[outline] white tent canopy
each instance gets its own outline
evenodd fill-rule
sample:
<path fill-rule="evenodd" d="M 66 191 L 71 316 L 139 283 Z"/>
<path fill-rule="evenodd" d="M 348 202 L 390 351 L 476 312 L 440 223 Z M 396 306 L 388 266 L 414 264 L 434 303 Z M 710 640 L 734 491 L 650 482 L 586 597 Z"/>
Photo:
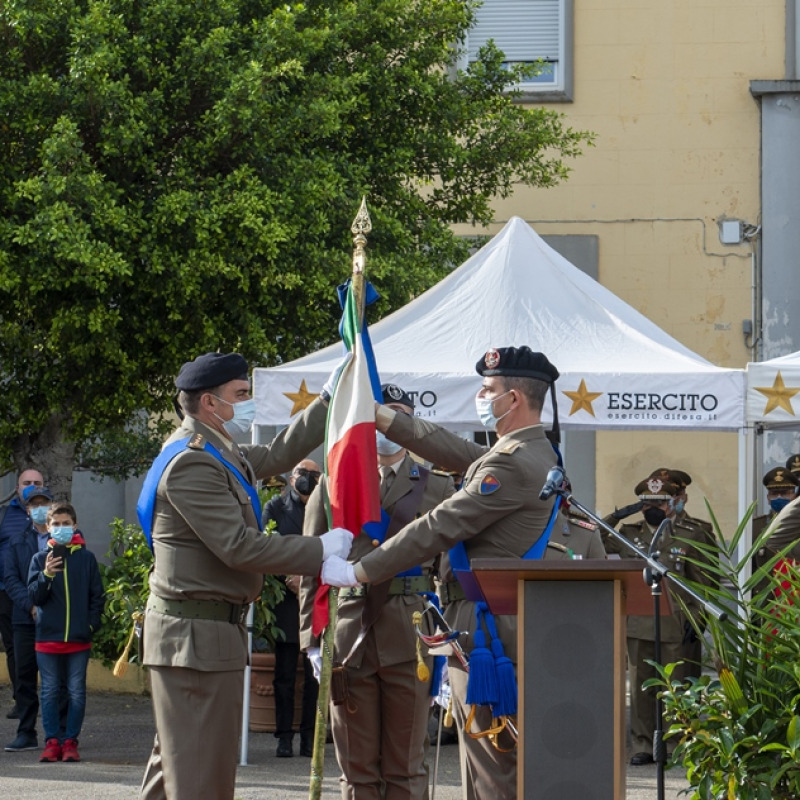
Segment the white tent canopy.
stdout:
<path fill-rule="evenodd" d="M 474 364 L 489 348 L 525 344 L 546 354 L 562 374 L 556 385 L 561 427 L 586 430 L 646 428 L 740 430 L 744 423 L 744 371 L 719 368 L 695 354 L 549 247 L 527 223 L 515 217 L 486 245 L 451 274 L 415 300 L 369 327 L 382 382 L 395 382 L 415 396 L 418 414 L 451 427 L 479 428 L 473 398 L 481 382 Z M 286 364 L 254 371 L 254 392 L 257 404 L 257 425 L 284 425 L 316 395 L 342 356 L 342 346 L 337 344 Z"/>
<path fill-rule="evenodd" d="M 765 427 L 789 427 L 800 428 L 800 351 L 765 361 L 748 363 L 746 373 L 746 416 L 748 426 L 757 425 Z"/>

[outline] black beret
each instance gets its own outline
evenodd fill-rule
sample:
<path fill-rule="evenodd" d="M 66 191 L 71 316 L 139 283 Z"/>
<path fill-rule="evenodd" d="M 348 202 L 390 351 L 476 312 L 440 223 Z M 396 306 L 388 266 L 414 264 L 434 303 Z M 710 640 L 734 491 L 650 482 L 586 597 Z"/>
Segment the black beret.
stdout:
<path fill-rule="evenodd" d="M 206 353 L 189 362 L 183 364 L 175 381 L 175 385 L 179 390 L 188 391 L 195 391 L 219 386 L 233 380 L 248 380 L 248 365 L 244 357 L 237 353 Z"/>
<path fill-rule="evenodd" d="M 409 407 L 413 410 L 415 406 L 411 396 L 406 393 L 405 390 L 394 384 L 381 384 L 382 400 L 384 404 L 395 403 L 401 404 Z"/>
<path fill-rule="evenodd" d="M 542 353 L 533 351 L 527 346 L 518 347 L 510 347 L 491 349 L 476 363 L 476 371 L 483 376 L 501 376 L 533 378 L 551 384 L 559 377 L 559 372 Z"/>

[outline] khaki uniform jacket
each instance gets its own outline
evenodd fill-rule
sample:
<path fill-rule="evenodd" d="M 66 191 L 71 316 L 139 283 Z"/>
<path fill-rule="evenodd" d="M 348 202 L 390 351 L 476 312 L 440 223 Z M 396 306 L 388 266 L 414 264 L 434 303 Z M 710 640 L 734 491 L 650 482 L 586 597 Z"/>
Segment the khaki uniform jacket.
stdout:
<path fill-rule="evenodd" d="M 217 459 L 203 450 L 188 448 L 171 460 L 160 480 L 157 490 L 153 524 L 154 565 L 149 580 L 151 594 L 166 599 L 209 599 L 238 604 L 250 603 L 260 595 L 264 573 L 293 574 L 317 574 L 322 564 L 322 543 L 300 537 L 269 537 L 261 533 L 250 498 L 235 475 Z M 243 670 L 247 660 L 246 626 L 205 619 L 186 619 L 148 610 L 146 614 L 143 662 L 148 665 L 186 667 L 203 671 Z M 318 399 L 268 446 L 247 446 L 240 448 L 204 424 L 188 416 L 167 442 L 199 434 L 215 447 L 251 481 L 287 471 L 323 441 L 326 407 Z"/>
<path fill-rule="evenodd" d="M 687 557 L 705 561 L 705 555 L 692 547 L 692 542 L 707 542 L 707 532 L 702 528 L 687 521 L 672 519 L 672 533 L 662 540 L 659 549 L 661 563 L 677 576 L 706 585 L 710 582 L 698 566 L 692 563 Z M 675 596 L 681 591 L 670 585 L 669 594 L 672 614 L 661 616 L 661 638 L 663 642 L 682 642 L 685 634 L 685 625 L 687 618 Z M 619 531 L 643 551 L 648 552 L 655 530 L 643 519 L 637 523 L 623 524 Z M 632 615 L 627 618 L 627 638 L 654 640 L 653 615 Z M 632 557 L 632 552 L 610 535 L 605 535 L 604 544 L 608 553 L 618 553 L 624 558 Z M 694 616 L 699 612 L 697 602 L 683 593 L 683 598 Z M 613 528 L 619 521 L 610 516 L 603 520 Z"/>
<path fill-rule="evenodd" d="M 558 548 L 564 547 L 575 556 L 579 556 L 585 559 L 605 559 L 607 555 L 597 525 L 586 519 L 572 515 L 562 507 L 553 527 L 548 546 L 548 554 L 545 560 L 550 560 L 556 557 L 549 552 L 554 546 Z M 572 558 L 569 552 L 563 552 L 563 559 Z"/>
<path fill-rule="evenodd" d="M 411 523 L 384 545 L 363 557 L 360 562 L 371 581 L 381 581 L 449 549 L 460 541 L 464 542 L 468 559 L 483 558 L 517 558 L 526 553 L 545 529 L 554 500 L 540 501 L 539 496 L 550 468 L 556 463 L 556 456 L 540 424 L 523 428 L 503 436 L 489 449 L 467 441 L 426 421 L 397 414 L 386 435 L 416 454 L 448 469 L 466 472 L 462 488 L 432 511 Z M 462 644 L 468 652 L 473 648 L 472 633 L 475 626 L 474 602 L 457 601 L 446 608 L 447 621 L 455 629 L 471 632 Z M 516 617 L 496 615 L 495 620 L 507 657 L 516 662 Z M 444 565 L 443 580 L 451 579 Z"/>
<path fill-rule="evenodd" d="M 411 617 L 415 610 L 423 611 L 424 601 L 420 594 L 407 595 L 390 595 L 379 618 L 370 630 L 375 640 L 380 666 L 386 667 L 416 659 L 417 638 Z M 364 598 L 340 599 L 335 634 L 335 660 L 340 662 L 348 655 L 360 632 Z M 453 494 L 453 482 L 450 477 L 429 472 L 416 517 L 424 515 Z M 328 529 L 323 497 L 326 487 L 324 475 L 318 488 L 312 493 L 307 504 L 304 528 L 304 535 L 318 536 Z M 320 642 L 311 633 L 311 617 L 317 580 L 303 579 L 300 597 L 301 648 L 318 647 Z M 406 455 L 382 503 L 383 507 L 390 515 L 399 500 L 412 491 L 415 482 L 411 475 L 414 460 Z M 382 545 L 370 537 L 362 530 L 354 540 L 349 560 L 355 562 Z M 431 556 L 420 563 L 423 575 L 432 576 L 436 560 Z M 363 647 L 359 646 L 347 663 L 357 668 L 361 663 Z"/>

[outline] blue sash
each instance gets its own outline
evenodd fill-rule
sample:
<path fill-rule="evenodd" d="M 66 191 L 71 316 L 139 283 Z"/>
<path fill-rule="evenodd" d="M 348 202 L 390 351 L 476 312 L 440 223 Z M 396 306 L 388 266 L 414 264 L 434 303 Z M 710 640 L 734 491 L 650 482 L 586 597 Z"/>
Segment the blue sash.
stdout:
<path fill-rule="evenodd" d="M 173 458 L 186 449 L 192 436 L 168 444 L 156 458 L 147 473 L 137 504 L 137 515 L 149 547 L 153 551 L 152 536 L 152 528 L 157 488 L 164 471 Z M 235 476 L 248 494 L 255 514 L 259 530 L 262 530 L 261 513 L 261 505 L 257 491 L 237 467 L 224 458 L 220 452 L 206 440 L 202 449 L 214 457 L 229 469 Z"/>
<path fill-rule="evenodd" d="M 385 510 L 381 508 L 381 518 L 379 521 L 369 522 L 363 525 L 363 530 L 371 539 L 383 544 L 386 536 L 391 518 Z M 394 577 L 418 576 L 422 574 L 421 566 L 416 566 L 398 574 Z"/>

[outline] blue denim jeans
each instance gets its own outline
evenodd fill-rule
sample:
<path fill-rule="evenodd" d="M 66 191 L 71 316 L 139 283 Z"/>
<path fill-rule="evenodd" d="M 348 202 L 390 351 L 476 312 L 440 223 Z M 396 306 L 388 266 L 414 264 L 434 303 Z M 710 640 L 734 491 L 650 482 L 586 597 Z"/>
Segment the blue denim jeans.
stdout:
<path fill-rule="evenodd" d="M 45 739 L 59 738 L 59 706 L 61 699 L 62 685 L 66 687 L 68 698 L 68 706 L 64 739 L 77 739 L 80 734 L 85 714 L 86 698 L 86 675 L 90 653 L 89 649 L 72 653 L 36 653 L 41 685 L 41 716 Z"/>

